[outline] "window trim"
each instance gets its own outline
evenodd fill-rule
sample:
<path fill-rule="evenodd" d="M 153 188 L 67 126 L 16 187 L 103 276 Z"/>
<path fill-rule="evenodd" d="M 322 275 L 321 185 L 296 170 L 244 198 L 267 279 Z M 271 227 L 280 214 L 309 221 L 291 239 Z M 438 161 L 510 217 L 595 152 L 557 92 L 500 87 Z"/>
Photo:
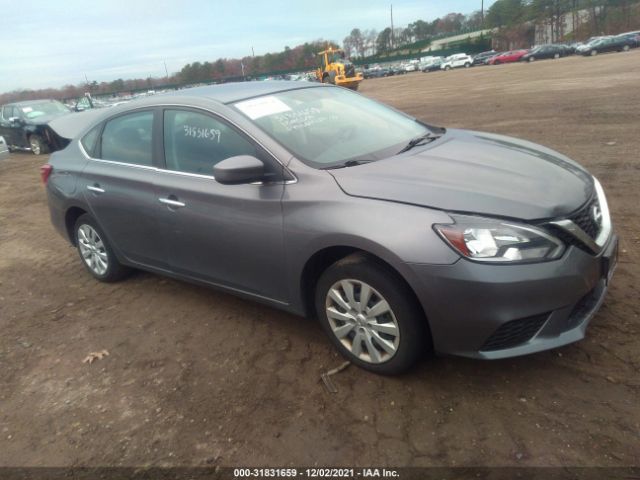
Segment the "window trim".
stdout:
<path fill-rule="evenodd" d="M 229 124 L 249 138 L 276 162 L 281 167 L 283 174 L 283 178 L 279 181 L 287 185 L 298 183 L 298 177 L 272 152 L 263 143 L 258 140 L 249 132 L 240 127 L 237 123 L 221 114 L 208 109 L 205 107 L 186 104 L 176 104 L 168 103 L 166 104 L 147 105 L 129 109 L 101 121 L 100 126 L 100 136 L 96 146 L 96 151 L 99 143 L 100 150 L 92 153 L 97 154 L 101 154 L 102 133 L 107 122 L 119 116 L 143 110 L 154 110 L 154 116 L 157 110 L 162 111 L 167 108 L 187 108 L 201 111 L 205 113 L 220 117 Z M 81 137 L 76 140 L 81 152 L 88 160 L 116 164 L 119 165 L 156 171 L 157 172 L 168 173 L 199 178 L 216 179 L 212 176 L 169 170 L 155 166 L 145 166 L 105 159 L 96 158 L 87 153 L 80 141 Z M 162 159 L 164 165 L 164 148 L 162 148 Z M 264 182 L 255 182 L 251 184 L 261 185 Z M 163 115 L 161 115 L 159 120 L 163 123 Z M 163 134 L 160 138 L 164 143 Z M 157 142 L 151 142 L 154 146 Z M 85 133 L 90 132 L 89 128 Z M 157 128 L 154 123 L 154 129 Z"/>

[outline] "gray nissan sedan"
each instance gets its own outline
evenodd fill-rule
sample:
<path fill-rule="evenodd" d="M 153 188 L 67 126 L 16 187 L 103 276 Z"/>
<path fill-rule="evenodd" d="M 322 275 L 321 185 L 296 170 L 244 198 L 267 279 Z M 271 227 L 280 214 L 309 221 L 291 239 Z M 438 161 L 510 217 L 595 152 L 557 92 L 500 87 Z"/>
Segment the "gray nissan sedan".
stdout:
<path fill-rule="evenodd" d="M 617 258 L 617 244 L 605 195 L 599 181 L 567 156 L 529 142 L 494 134 L 435 127 L 351 91 L 335 86 L 294 82 L 253 82 L 191 89 L 132 102 L 92 117 L 64 150 L 54 153 L 42 170 L 53 224 L 77 249 L 83 265 L 98 281 L 119 281 L 133 268 L 205 284 L 301 315 L 317 317 L 336 348 L 352 362 L 375 373 L 394 374 L 409 368 L 425 351 L 494 360 L 562 346 L 580 339 L 604 298 Z"/>

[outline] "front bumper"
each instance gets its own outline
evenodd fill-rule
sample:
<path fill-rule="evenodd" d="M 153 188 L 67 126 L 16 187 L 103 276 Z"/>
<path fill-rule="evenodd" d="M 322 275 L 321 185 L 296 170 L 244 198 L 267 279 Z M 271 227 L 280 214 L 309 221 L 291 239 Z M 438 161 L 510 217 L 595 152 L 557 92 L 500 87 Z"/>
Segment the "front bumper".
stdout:
<path fill-rule="evenodd" d="M 570 247 L 563 257 L 556 261 L 534 264 L 508 265 L 482 264 L 462 259 L 451 265 L 408 264 L 415 277 L 411 283 L 427 315 L 436 352 L 482 359 L 495 359 L 519 356 L 562 346 L 584 338 L 587 326 L 601 305 L 617 262 L 618 238 L 612 235 L 602 252 L 595 257 L 575 247 Z"/>

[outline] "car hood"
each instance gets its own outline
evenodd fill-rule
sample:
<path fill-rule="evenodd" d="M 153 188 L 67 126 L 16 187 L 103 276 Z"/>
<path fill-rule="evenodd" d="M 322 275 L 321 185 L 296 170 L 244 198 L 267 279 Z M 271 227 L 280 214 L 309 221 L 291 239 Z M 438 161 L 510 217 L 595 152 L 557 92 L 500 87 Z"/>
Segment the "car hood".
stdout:
<path fill-rule="evenodd" d="M 29 125 L 45 125 L 55 119 L 71 114 L 71 112 L 64 112 L 60 113 L 39 116 L 33 119 L 27 119 L 25 123 Z"/>
<path fill-rule="evenodd" d="M 593 178 L 582 167 L 565 156 L 545 147 L 526 141 L 494 134 L 451 129 L 427 148 L 420 151 L 415 150 L 382 160 L 352 167 L 328 170 L 347 195 L 406 203 L 450 211 L 531 220 L 564 216 L 580 208 L 593 194 Z"/>

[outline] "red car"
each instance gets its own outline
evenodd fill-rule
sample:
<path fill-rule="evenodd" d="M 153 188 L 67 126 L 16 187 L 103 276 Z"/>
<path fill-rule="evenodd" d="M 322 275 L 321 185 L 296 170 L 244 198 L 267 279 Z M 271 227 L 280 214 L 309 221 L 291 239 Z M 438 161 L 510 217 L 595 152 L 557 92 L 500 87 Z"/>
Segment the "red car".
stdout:
<path fill-rule="evenodd" d="M 509 51 L 497 56 L 491 58 L 487 63 L 491 65 L 496 65 L 506 63 L 518 62 L 522 56 L 523 56 L 529 51 L 526 49 L 519 50 Z"/>

